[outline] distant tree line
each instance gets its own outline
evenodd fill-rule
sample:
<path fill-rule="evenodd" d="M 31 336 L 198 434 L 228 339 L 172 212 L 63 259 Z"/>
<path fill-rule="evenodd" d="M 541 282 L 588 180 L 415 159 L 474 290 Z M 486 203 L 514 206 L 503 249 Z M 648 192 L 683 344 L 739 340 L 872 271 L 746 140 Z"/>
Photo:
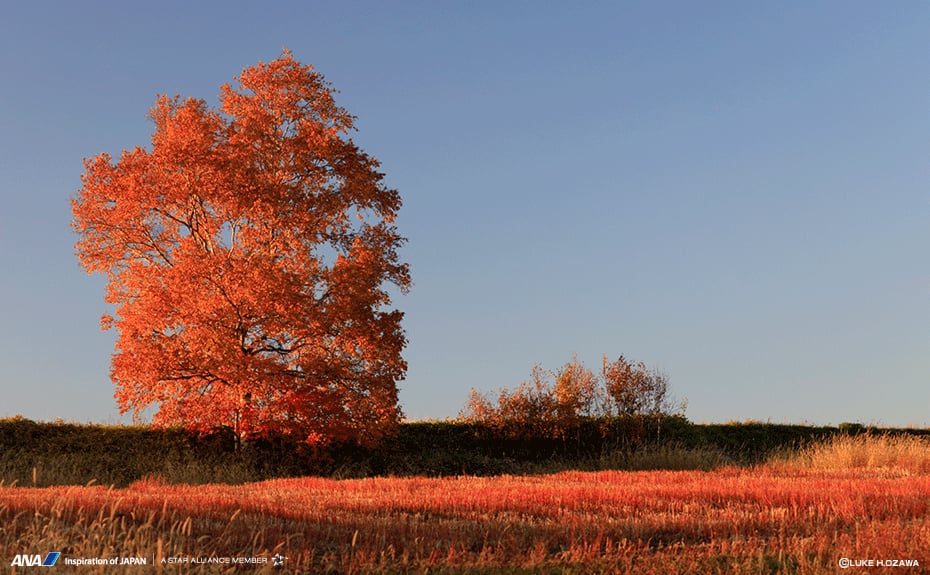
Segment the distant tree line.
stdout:
<path fill-rule="evenodd" d="M 584 418 L 627 416 L 655 416 L 658 422 L 663 416 L 683 415 L 687 402 L 675 400 L 670 392 L 668 374 L 656 368 L 650 368 L 643 362 L 634 362 L 621 355 L 612 362 L 604 355 L 600 372 L 596 374 L 575 357 L 555 372 L 543 369 L 539 364 L 533 367 L 529 381 L 523 382 L 515 389 L 500 389 L 495 400 L 472 387 L 467 404 L 460 414 L 463 420 L 480 422 L 494 426 L 547 426 L 556 432 Z"/>

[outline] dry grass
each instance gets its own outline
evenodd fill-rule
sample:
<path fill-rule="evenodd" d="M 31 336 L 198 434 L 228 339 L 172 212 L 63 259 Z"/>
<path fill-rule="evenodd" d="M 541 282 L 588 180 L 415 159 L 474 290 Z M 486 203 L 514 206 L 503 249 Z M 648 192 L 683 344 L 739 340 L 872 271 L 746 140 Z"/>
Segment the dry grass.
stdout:
<path fill-rule="evenodd" d="M 840 470 L 854 470 L 895 475 L 930 473 L 930 439 L 911 435 L 893 435 L 887 434 L 877 435 L 864 434 L 860 435 L 837 435 L 823 441 L 795 450 L 786 452 L 773 457 L 769 464 L 775 468 L 831 471 Z"/>
<path fill-rule="evenodd" d="M 694 470 L 707 471 L 727 466 L 733 463 L 721 450 L 708 447 L 687 447 L 675 444 L 661 444 L 648 446 L 635 450 L 620 450 L 606 453 L 600 457 L 596 463 L 596 467 L 600 470 L 622 470 L 635 471 L 658 470 L 675 470 L 679 471 Z"/>
<path fill-rule="evenodd" d="M 106 569 L 106 573 L 210 573 L 235 571 L 235 566 L 199 565 L 161 565 L 160 558 L 179 556 L 288 556 L 286 573 L 705 573 L 836 574 L 838 558 L 894 557 L 916 559 L 930 566 L 930 475 L 883 476 L 851 470 L 819 471 L 764 467 L 751 470 L 729 467 L 712 471 L 572 472 L 532 476 L 336 480 L 316 478 L 283 479 L 243 485 L 172 486 L 153 476 L 121 490 L 102 487 L 0 488 L 0 557 L 60 550 L 64 557 L 142 556 L 155 559 L 156 566 Z M 82 567 L 80 573 L 103 572 L 102 568 Z M 248 572 L 273 572 L 269 564 Z"/>
<path fill-rule="evenodd" d="M 894 569 L 895 574 L 928 572 L 930 551 L 930 442 L 913 436 L 839 436 L 780 456 L 752 469 L 731 467 L 718 452 L 670 447 L 604 456 L 601 467 L 702 468 L 710 471 L 569 471 L 549 474 L 489 477 L 328 479 L 320 478 L 281 479 L 238 485 L 178 485 L 156 474 L 121 489 L 94 485 L 79 487 L 0 487 L 0 555 L 3 571 L 22 572 L 27 569 L 6 566 L 15 554 L 62 551 L 58 572 L 103 573 L 338 573 L 343 574 L 402 573 L 522 573 L 764 573 L 770 575 L 834 575 L 841 558 L 919 560 L 918 567 Z M 276 572 L 270 563 L 247 567 L 225 564 L 163 564 L 160 560 L 175 557 L 265 557 L 278 553 L 288 557 L 285 569 Z M 65 557 L 146 557 L 147 567 L 73 567 L 64 563 Z"/>

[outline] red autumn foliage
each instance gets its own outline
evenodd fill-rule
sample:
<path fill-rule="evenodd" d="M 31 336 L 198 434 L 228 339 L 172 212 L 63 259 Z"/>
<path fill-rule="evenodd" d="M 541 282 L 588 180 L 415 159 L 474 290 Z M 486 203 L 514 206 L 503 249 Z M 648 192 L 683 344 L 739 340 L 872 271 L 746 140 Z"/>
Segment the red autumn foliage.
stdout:
<path fill-rule="evenodd" d="M 321 75 L 286 52 L 276 60 L 244 69 L 235 86 L 223 85 L 218 109 L 212 109 L 202 100 L 160 96 L 150 113 L 155 126 L 150 147 L 124 151 L 116 162 L 106 153 L 85 160 L 82 187 L 72 202 L 77 256 L 85 270 L 107 275 L 106 301 L 116 307 L 114 316 L 104 315 L 100 326 L 119 330 L 111 371 L 120 411 L 138 414 L 155 405 L 154 424 L 182 424 L 194 430 L 233 425 L 241 435 L 270 432 L 296 433 L 318 440 L 376 438 L 400 420 L 396 382 L 404 376 L 402 313 L 392 309 L 387 283 L 405 293 L 410 284 L 409 271 L 396 252 L 404 240 L 393 223 L 402 202 L 398 193 L 384 185 L 377 161 L 360 150 L 347 135 L 353 128 L 354 117 L 334 103 L 332 91 Z"/>

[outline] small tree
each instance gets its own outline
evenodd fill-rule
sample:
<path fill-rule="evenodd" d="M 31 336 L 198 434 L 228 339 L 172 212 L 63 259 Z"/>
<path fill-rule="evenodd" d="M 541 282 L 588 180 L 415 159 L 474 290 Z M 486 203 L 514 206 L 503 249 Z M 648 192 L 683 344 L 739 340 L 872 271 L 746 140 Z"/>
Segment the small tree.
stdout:
<path fill-rule="evenodd" d="M 672 401 L 669 391 L 669 379 L 667 374 L 657 369 L 649 369 L 644 362 L 633 363 L 621 355 L 617 360 L 610 362 L 605 355 L 602 360 L 602 378 L 613 410 L 622 415 L 631 416 L 652 416 L 656 418 L 657 431 L 661 431 L 661 418 L 677 410 L 679 406 Z"/>
<path fill-rule="evenodd" d="M 111 371 L 120 410 L 138 413 L 156 405 L 153 424 L 181 424 L 193 429 L 233 426 L 238 436 L 272 432 L 299 434 L 311 441 L 377 438 L 400 420 L 396 382 L 404 376 L 402 313 L 391 309 L 386 283 L 406 292 L 410 284 L 408 268 L 396 253 L 403 240 L 393 223 L 401 203 L 399 194 L 383 184 L 378 162 L 360 150 L 347 135 L 354 129 L 352 116 L 334 103 L 333 93 L 320 74 L 284 53 L 279 59 L 243 70 L 236 86 L 223 85 L 219 109 L 210 109 L 203 100 L 159 97 L 150 114 L 155 126 L 150 149 L 125 150 L 117 162 L 105 153 L 84 161 L 83 186 L 72 202 L 77 256 L 85 270 L 107 275 L 106 301 L 116 306 L 115 316 L 104 315 L 101 326 L 119 330 Z"/>
<path fill-rule="evenodd" d="M 572 361 L 565 364 L 555 376 L 555 386 L 553 391 L 556 399 L 559 419 L 568 420 L 597 414 L 599 399 L 599 383 L 594 373 L 580 362 L 576 356 Z"/>
<path fill-rule="evenodd" d="M 608 394 L 614 409 L 621 415 L 646 415 L 669 414 L 676 409 L 676 404 L 672 401 L 669 391 L 669 379 L 667 374 L 657 369 L 649 369 L 644 362 L 632 363 L 622 355 L 612 363 L 604 356 L 602 366 L 602 377 Z"/>
<path fill-rule="evenodd" d="M 512 392 L 505 389 L 500 390 L 498 400 L 499 420 L 506 422 L 519 422 L 525 424 L 535 424 L 552 421 L 557 411 L 557 402 L 553 394 L 549 373 L 536 364 L 531 371 L 531 377 L 529 382 L 523 382 Z"/>
<path fill-rule="evenodd" d="M 499 391 L 496 402 L 489 399 L 487 395 L 472 388 L 469 395 L 469 401 L 460 414 L 464 419 L 480 422 L 499 429 L 507 429 L 510 434 L 515 432 L 520 436 L 531 436 L 548 435 L 559 430 L 551 429 L 559 418 L 559 404 L 550 381 L 551 374 L 537 365 L 532 369 L 530 381 L 521 383 L 514 391 L 504 388 Z"/>

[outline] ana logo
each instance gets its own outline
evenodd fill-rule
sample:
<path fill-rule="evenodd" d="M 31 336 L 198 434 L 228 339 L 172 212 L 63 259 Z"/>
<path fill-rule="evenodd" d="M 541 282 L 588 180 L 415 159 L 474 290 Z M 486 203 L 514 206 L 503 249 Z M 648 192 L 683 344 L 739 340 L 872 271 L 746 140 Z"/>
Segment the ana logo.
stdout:
<path fill-rule="evenodd" d="M 11 566 L 30 567 L 36 566 L 49 567 L 54 566 L 61 554 L 60 552 L 49 552 L 43 560 L 40 554 L 19 554 L 14 557 Z"/>

